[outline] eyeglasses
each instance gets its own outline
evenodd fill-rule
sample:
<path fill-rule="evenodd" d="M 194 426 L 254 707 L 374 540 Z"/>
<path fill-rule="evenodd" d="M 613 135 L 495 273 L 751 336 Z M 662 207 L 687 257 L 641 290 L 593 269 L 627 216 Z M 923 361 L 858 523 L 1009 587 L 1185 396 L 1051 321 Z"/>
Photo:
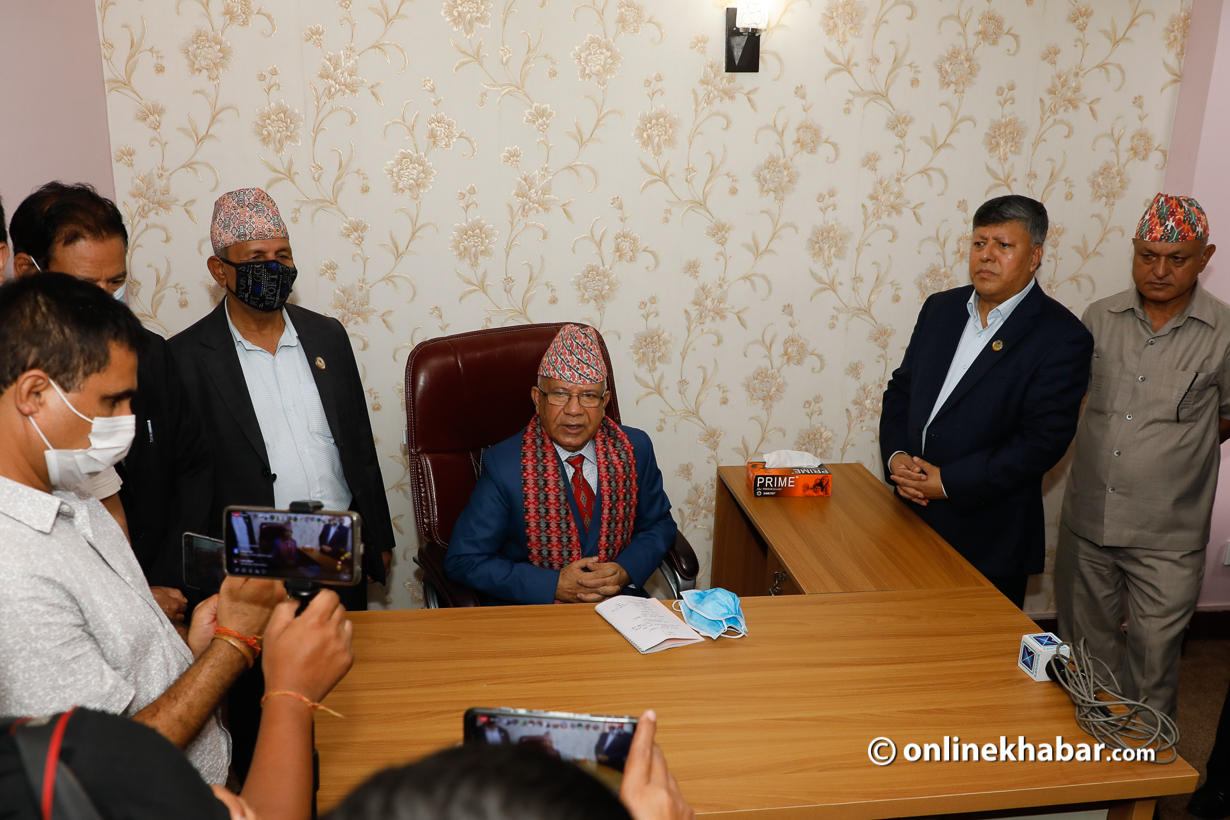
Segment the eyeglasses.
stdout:
<path fill-rule="evenodd" d="M 582 408 L 596 408 L 601 405 L 605 392 L 601 393 L 586 392 L 578 393 L 573 393 L 561 390 L 552 392 L 541 391 L 546 397 L 548 404 L 555 406 L 565 406 L 569 404 L 572 398 L 576 398 Z"/>

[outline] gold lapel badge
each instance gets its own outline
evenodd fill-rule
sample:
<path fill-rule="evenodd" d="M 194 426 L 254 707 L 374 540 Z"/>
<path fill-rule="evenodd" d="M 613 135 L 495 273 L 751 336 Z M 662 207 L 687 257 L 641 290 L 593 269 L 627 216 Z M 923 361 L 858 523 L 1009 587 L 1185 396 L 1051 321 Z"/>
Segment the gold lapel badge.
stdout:
<path fill-rule="evenodd" d="M 322 371 L 326 369 L 326 364 L 323 358 L 318 356 L 315 360 L 315 365 L 318 369 Z M 996 344 L 1001 344 L 997 342 Z"/>
<path fill-rule="evenodd" d="M 992 349 L 997 352 L 1002 350 L 1004 346 L 1002 340 L 995 340 L 992 344 Z M 319 366 L 323 368 L 323 364 L 319 358 L 317 361 Z"/>

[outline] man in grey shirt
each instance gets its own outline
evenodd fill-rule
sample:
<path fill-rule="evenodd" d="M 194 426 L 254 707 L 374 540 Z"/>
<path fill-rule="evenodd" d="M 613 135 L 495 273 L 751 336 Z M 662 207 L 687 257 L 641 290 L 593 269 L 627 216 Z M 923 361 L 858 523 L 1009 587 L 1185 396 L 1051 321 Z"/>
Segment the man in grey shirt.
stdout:
<path fill-rule="evenodd" d="M 1140 221 L 1135 239 L 1132 272 L 1135 287 L 1090 305 L 1082 320 L 1096 339 L 1087 404 L 1075 438 L 1073 463 L 1065 494 L 1055 570 L 1055 587 L 1060 636 L 1069 641 L 1087 640 L 1090 653 L 1108 665 L 1125 696 L 1142 701 L 1175 718 L 1181 636 L 1200 594 L 1222 443 L 1230 433 L 1230 308 L 1200 287 L 1198 278 L 1216 249 L 1208 240 L 1208 219 L 1195 199 L 1158 194 Z"/>
<path fill-rule="evenodd" d="M 129 310 L 100 289 L 66 275 L 49 274 L 12 281 L 0 287 L 0 715 L 35 715 L 63 711 L 79 705 L 124 715 L 151 726 L 184 750 L 209 783 L 226 782 L 231 743 L 215 712 L 221 697 L 253 657 L 242 643 L 215 634 L 215 624 L 249 637 L 263 633 L 275 605 L 285 597 L 280 585 L 270 581 L 229 579 L 220 598 L 201 606 L 184 640 L 163 614 L 122 531 L 100 502 L 73 489 L 80 481 L 122 458 L 132 440 L 130 401 L 137 388 L 137 356 L 145 342 L 141 325 Z"/>

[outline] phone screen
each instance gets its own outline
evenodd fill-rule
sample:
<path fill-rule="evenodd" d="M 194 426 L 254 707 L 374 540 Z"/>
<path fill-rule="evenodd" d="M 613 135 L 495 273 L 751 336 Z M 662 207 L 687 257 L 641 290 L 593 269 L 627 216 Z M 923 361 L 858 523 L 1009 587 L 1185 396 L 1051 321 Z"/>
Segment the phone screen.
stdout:
<path fill-rule="evenodd" d="M 581 766 L 613 790 L 618 791 L 637 722 L 636 718 L 624 716 L 608 716 L 515 709 L 491 709 L 476 708 L 466 711 L 464 721 L 464 739 L 466 743 L 500 744 L 533 746 L 553 756 Z"/>
<path fill-rule="evenodd" d="M 193 533 L 185 533 L 183 537 L 183 565 L 185 586 L 190 589 L 199 591 L 206 597 L 219 592 L 221 584 L 225 577 L 223 562 L 223 541 Z"/>
<path fill-rule="evenodd" d="M 358 515 L 352 512 L 294 513 L 269 509 L 228 507 L 225 511 L 225 566 L 227 574 L 288 580 L 303 580 L 332 585 L 354 585 L 362 579 L 361 559 L 362 544 L 359 532 L 360 523 Z"/>

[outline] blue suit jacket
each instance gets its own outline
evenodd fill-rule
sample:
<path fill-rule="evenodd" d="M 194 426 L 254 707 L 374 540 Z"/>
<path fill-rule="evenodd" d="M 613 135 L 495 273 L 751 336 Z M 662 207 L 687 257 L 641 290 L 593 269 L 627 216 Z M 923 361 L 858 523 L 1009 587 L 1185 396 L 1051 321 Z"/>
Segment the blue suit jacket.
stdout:
<path fill-rule="evenodd" d="M 485 604 L 549 604 L 553 602 L 560 572 L 530 564 L 525 527 L 521 466 L 522 431 L 485 451 L 478 482 L 454 529 L 446 555 L 446 571 L 450 578 L 478 591 Z M 638 486 L 636 515 L 631 540 L 615 559 L 637 587 L 642 587 L 664 558 L 675 539 L 677 527 L 670 513 L 670 503 L 662 487 L 662 479 L 649 437 L 638 429 L 620 426 L 633 445 Z M 592 525 L 588 532 L 580 525 L 580 515 L 569 485 L 567 496 L 579 531 L 583 557 L 597 556 L 600 518 L 605 500 L 598 486 Z"/>
<path fill-rule="evenodd" d="M 879 438 L 886 472 L 888 459 L 896 450 L 919 456 L 940 467 L 947 499 L 933 500 L 925 507 L 902 500 L 984 575 L 998 576 L 1042 573 L 1044 566 L 1045 529 L 1041 487 L 1043 475 L 1062 458 L 1076 431 L 1082 399 L 1087 389 L 1093 345 L 1092 335 L 1070 311 L 1035 286 L 996 333 L 1001 349 L 986 345 L 932 421 L 924 447 L 923 432 L 968 319 L 967 304 L 973 285 L 932 295 L 923 306 L 901 365 L 893 374 L 884 394 Z"/>

